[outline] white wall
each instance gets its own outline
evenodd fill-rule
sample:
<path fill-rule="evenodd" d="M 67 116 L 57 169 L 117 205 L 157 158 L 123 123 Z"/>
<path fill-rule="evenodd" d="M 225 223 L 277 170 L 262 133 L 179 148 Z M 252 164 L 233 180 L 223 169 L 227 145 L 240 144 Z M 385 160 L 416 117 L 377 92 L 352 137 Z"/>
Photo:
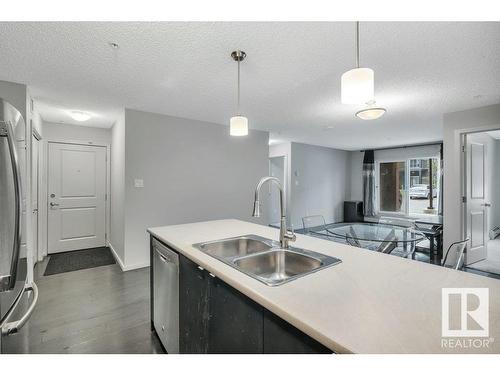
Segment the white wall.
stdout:
<path fill-rule="evenodd" d="M 444 227 L 444 249 L 447 249 L 450 244 L 454 241 L 460 240 L 464 237 L 463 228 L 463 206 L 461 201 L 463 176 L 461 169 L 461 134 L 473 131 L 480 131 L 495 130 L 500 128 L 500 104 L 488 106 L 464 111 L 455 112 L 444 114 L 443 121 L 444 143 L 444 215 L 443 219 Z"/>
<path fill-rule="evenodd" d="M 111 192 L 110 196 L 111 204 L 111 218 L 109 242 L 111 248 L 114 252 L 121 267 L 125 268 L 125 247 L 124 243 L 125 237 L 125 213 L 124 209 L 125 197 L 125 114 L 124 111 L 116 121 L 111 130 Z"/>
<path fill-rule="evenodd" d="M 111 130 L 109 129 L 93 127 L 54 123 L 43 121 L 42 127 L 43 137 L 44 141 L 71 142 L 80 142 L 86 144 L 96 144 L 107 145 L 111 144 Z"/>
<path fill-rule="evenodd" d="M 261 177 L 268 175 L 268 132 L 251 131 L 247 137 L 230 137 L 228 128 L 221 125 L 126 109 L 125 116 L 125 260 L 127 269 L 149 265 L 149 244 L 146 229 L 149 227 L 225 218 L 237 218 L 245 220 L 252 220 L 253 196 L 255 186 Z M 134 188 L 134 179 L 143 179 L 144 188 Z"/>
<path fill-rule="evenodd" d="M 313 215 L 323 215 L 326 222 L 338 222 L 343 220 L 343 203 L 346 199 L 346 183 L 350 174 L 348 167 L 349 161 L 349 152 L 335 149 L 293 142 L 291 146 L 291 204 L 290 211 L 293 228 L 302 228 L 302 217 Z"/>

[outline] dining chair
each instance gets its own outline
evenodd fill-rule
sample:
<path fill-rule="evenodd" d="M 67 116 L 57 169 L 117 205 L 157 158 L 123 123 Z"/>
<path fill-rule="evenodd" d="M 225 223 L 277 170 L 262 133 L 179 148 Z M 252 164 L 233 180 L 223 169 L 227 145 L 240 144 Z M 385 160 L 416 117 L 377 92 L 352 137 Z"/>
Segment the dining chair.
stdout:
<path fill-rule="evenodd" d="M 358 247 L 362 247 L 358 239 L 358 236 L 354 229 L 352 225 L 350 226 L 349 227 L 349 235 L 346 235 L 345 239 L 348 244 L 352 246 Z"/>
<path fill-rule="evenodd" d="M 382 253 L 389 254 L 393 252 L 397 245 L 397 237 L 396 237 L 394 229 L 392 229 L 390 233 L 386 236 L 377 249 L 377 251 Z"/>
<path fill-rule="evenodd" d="M 418 225 L 416 223 L 416 219 L 403 217 L 393 217 L 383 216 L 379 218 L 379 224 L 392 225 L 407 228 L 414 229 L 418 229 Z M 402 257 L 410 258 L 414 259 L 414 254 L 417 245 L 414 243 L 404 243 L 402 248 L 396 248 L 393 255 L 396 255 Z"/>
<path fill-rule="evenodd" d="M 450 268 L 457 270 L 459 270 L 463 267 L 464 261 L 465 256 L 464 256 L 469 238 L 467 238 L 464 240 L 455 242 L 450 245 L 445 255 L 442 265 L 443 267 Z"/>
<path fill-rule="evenodd" d="M 306 234 L 312 231 L 317 232 L 326 230 L 326 223 L 324 218 L 323 215 L 311 215 L 313 216 L 308 216 L 302 217 L 302 221 L 304 230 Z"/>

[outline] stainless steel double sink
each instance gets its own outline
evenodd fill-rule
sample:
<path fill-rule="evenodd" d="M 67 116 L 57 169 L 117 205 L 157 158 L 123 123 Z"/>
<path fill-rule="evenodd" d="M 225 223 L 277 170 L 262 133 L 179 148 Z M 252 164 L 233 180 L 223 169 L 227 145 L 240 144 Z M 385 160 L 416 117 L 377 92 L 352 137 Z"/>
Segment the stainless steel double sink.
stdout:
<path fill-rule="evenodd" d="M 213 257 L 254 278 L 270 286 L 277 286 L 341 262 L 340 259 L 311 251 L 292 247 L 285 249 L 279 248 L 279 243 L 256 235 L 247 235 L 236 237 L 195 244 L 193 246 Z"/>

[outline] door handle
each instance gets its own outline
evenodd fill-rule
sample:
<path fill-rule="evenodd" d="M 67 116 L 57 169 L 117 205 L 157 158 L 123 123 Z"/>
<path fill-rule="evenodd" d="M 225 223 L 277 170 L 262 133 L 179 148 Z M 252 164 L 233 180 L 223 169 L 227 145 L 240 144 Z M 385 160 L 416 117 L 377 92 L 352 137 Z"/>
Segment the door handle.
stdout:
<path fill-rule="evenodd" d="M 59 204 L 52 202 L 50 202 L 50 206 L 52 207 L 59 206 Z"/>
<path fill-rule="evenodd" d="M 487 207 L 491 207 L 491 203 L 486 203 L 482 204 L 482 206 Z"/>

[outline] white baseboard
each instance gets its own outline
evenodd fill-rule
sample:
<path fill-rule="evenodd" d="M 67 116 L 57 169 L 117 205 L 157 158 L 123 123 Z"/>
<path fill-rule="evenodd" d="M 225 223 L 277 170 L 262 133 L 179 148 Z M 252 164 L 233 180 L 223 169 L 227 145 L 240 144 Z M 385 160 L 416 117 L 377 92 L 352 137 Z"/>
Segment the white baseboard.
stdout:
<path fill-rule="evenodd" d="M 124 264 L 123 263 L 122 259 L 119 257 L 114 248 L 110 242 L 108 242 L 108 245 L 112 253 L 112 254 L 122 270 L 122 271 L 126 271 L 126 268 Z"/>
<path fill-rule="evenodd" d="M 149 267 L 150 266 L 149 262 L 145 263 L 139 263 L 132 265 L 127 265 L 123 270 L 125 271 L 129 271 L 137 269 Z"/>
<path fill-rule="evenodd" d="M 148 267 L 150 266 L 149 262 L 133 264 L 134 265 L 125 265 L 122 260 L 117 254 L 115 250 L 110 242 L 108 242 L 108 245 L 115 259 L 119 265 L 122 271 L 124 272 L 132 270 L 137 269 Z"/>

